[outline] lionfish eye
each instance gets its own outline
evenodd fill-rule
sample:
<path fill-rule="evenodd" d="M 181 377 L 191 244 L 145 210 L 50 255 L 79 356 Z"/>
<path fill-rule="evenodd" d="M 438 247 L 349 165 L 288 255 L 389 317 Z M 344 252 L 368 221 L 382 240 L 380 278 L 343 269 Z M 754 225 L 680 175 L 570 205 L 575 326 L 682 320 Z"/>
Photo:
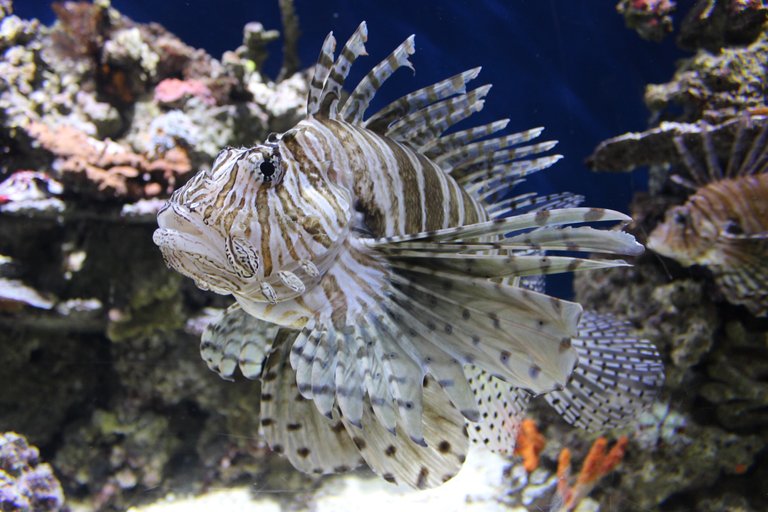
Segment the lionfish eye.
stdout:
<path fill-rule="evenodd" d="M 270 181 L 276 170 L 274 163 L 270 160 L 266 160 L 261 163 L 259 167 L 262 174 L 265 180 Z"/>
<path fill-rule="evenodd" d="M 733 219 L 729 219 L 725 225 L 725 233 L 732 235 L 740 235 L 745 234 L 741 226 L 737 221 Z"/>
<path fill-rule="evenodd" d="M 687 215 L 684 214 L 680 212 L 676 212 L 674 216 L 674 221 L 678 224 L 685 225 L 687 222 Z"/>

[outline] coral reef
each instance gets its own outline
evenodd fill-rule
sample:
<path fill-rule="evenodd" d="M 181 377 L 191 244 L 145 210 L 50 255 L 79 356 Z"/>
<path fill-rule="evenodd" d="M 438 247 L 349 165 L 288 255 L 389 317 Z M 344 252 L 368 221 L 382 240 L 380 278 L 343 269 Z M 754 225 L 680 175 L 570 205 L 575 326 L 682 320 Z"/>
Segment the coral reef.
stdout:
<path fill-rule="evenodd" d="M 0 510 L 7 511 L 30 512 L 55 512 L 63 510 L 64 498 L 61 486 L 54 475 L 50 466 L 40 461 L 39 452 L 34 446 L 30 446 L 24 437 L 12 432 L 0 433 Z"/>
<path fill-rule="evenodd" d="M 561 426 L 555 421 L 547 427 L 547 436 L 538 431 L 535 420 L 527 418 L 518 436 L 518 442 L 523 442 L 523 447 L 536 446 L 535 457 L 530 456 L 531 452 L 524 449 L 519 453 L 520 463 L 515 460 L 505 468 L 503 481 L 507 486 L 505 494 L 499 501 L 513 510 L 546 510 L 559 511 L 582 510 L 599 510 L 598 502 L 588 496 L 604 476 L 613 471 L 623 459 L 630 441 L 625 437 L 620 437 L 610 450 L 606 450 L 608 442 L 603 436 L 593 440 L 581 439 L 579 435 L 560 431 Z M 573 453 L 585 453 L 585 458 L 581 470 L 575 478 L 571 478 L 571 458 Z"/>
<path fill-rule="evenodd" d="M 52 128 L 39 122 L 31 122 L 25 131 L 42 148 L 54 155 L 51 169 L 67 187 L 67 190 L 86 197 L 132 200 L 162 195 L 169 195 L 183 176 L 191 170 L 191 163 L 185 151 L 177 146 L 169 147 L 162 158 L 151 160 L 142 155 L 137 154 L 110 140 L 98 140 L 69 125 L 63 125 Z"/>
<path fill-rule="evenodd" d="M 546 445 L 546 441 L 543 435 L 539 431 L 534 420 L 529 418 L 522 421 L 515 445 L 514 455 L 521 457 L 523 466 L 529 473 L 534 471 L 539 465 L 539 458 L 540 454 Z"/>
<path fill-rule="evenodd" d="M 756 41 L 745 47 L 725 47 L 715 54 L 703 51 L 691 58 L 681 62 L 673 79 L 670 83 L 649 85 L 645 94 L 645 102 L 656 117 L 668 117 L 667 111 L 683 111 L 675 120 L 691 122 L 703 118 L 715 122 L 736 116 L 745 111 L 759 112 L 766 107 L 764 86 L 761 78 L 765 76 L 768 53 L 768 37 L 762 32 Z"/>
<path fill-rule="evenodd" d="M 226 303 L 167 271 L 151 239 L 156 213 L 166 197 L 196 169 L 208 166 L 222 146 L 248 144 L 294 125 L 302 115 L 308 75 L 297 71 L 296 42 L 298 26 L 291 2 L 282 0 L 286 55 L 280 77 L 272 82 L 260 71 L 268 48 L 279 34 L 255 22 L 245 24 L 242 45 L 218 59 L 189 46 L 157 24 L 139 24 L 118 13 L 107 1 L 57 3 L 54 27 L 14 16 L 10 2 L 0 0 L 0 342 L 0 431 L 22 431 L 53 463 L 62 486 L 23 438 L 8 433 L 0 437 L 0 498 L 23 510 L 56 510 L 62 507 L 62 487 L 71 504 L 90 510 L 119 510 L 175 492 L 198 492 L 217 485 L 246 482 L 296 508 L 302 500 L 332 496 L 348 480 L 332 479 L 321 484 L 292 470 L 284 459 L 273 457 L 259 438 L 259 385 L 249 381 L 223 382 L 207 369 L 199 354 L 199 333 Z M 744 309 L 723 303 L 707 273 L 647 254 L 632 267 L 577 277 L 577 298 L 594 309 L 630 320 L 668 359 L 668 391 L 613 450 L 604 451 L 593 435 L 570 428 L 545 407 L 534 410 L 543 432 L 531 421 L 520 428 L 517 457 L 497 489 L 484 489 L 482 500 L 492 502 L 501 493 L 501 506 L 550 508 L 557 498 L 566 509 L 581 499 L 581 509 L 634 510 L 764 510 L 768 504 L 757 483 L 767 479 L 768 327 Z M 649 88 L 645 98 L 653 114 L 650 130 L 605 141 L 591 159 L 594 167 L 618 170 L 653 165 L 650 194 L 636 197 L 632 207 L 637 237 L 650 233 L 670 206 L 685 201 L 685 193 L 668 178 L 682 163 L 674 138 L 689 143 L 698 136 L 701 119 L 710 122 L 713 148 L 719 154 L 728 147 L 742 113 L 765 114 L 766 11 L 761 2 L 700 1 L 681 24 L 679 41 L 702 51 L 682 64 L 672 82 Z M 672 2 L 622 2 L 626 14 L 647 37 L 659 38 L 668 32 Z M 564 448 L 577 460 L 586 457 L 581 477 L 569 482 Z M 599 480 L 620 457 L 622 464 Z M 358 485 L 367 490 L 364 472 Z"/>
<path fill-rule="evenodd" d="M 123 510 L 134 503 L 158 498 L 172 490 L 198 492 L 212 483 L 255 482 L 263 489 L 311 489 L 315 484 L 272 456 L 258 438 L 258 384 L 248 381 L 224 382 L 211 373 L 199 357 L 199 338 L 210 308 L 223 307 L 222 299 L 200 292 L 167 270 L 151 239 L 157 211 L 171 192 L 195 170 L 209 165 L 222 146 L 249 144 L 300 119 L 307 87 L 305 74 L 293 73 L 274 83 L 260 73 L 267 43 L 278 35 L 249 24 L 241 52 L 230 52 L 224 62 L 187 45 L 157 24 L 138 24 L 116 11 L 107 1 L 55 3 L 58 20 L 52 28 L 13 15 L 10 3 L 0 2 L 0 148 L 4 157 L 0 169 L 0 355 L 0 430 L 20 431 L 50 455 L 70 504 L 92 510 Z"/>
<path fill-rule="evenodd" d="M 763 1 L 755 0 L 734 0 L 728 1 L 706 0 L 699 0 L 687 14 L 681 24 L 677 41 L 681 47 L 691 50 L 702 48 L 715 52 L 723 46 L 728 46 L 749 44 L 762 32 L 764 23 L 768 18 L 768 10 Z"/>
<path fill-rule="evenodd" d="M 660 41 L 674 29 L 671 15 L 674 11 L 676 6 L 674 1 L 670 0 L 620 0 L 616 7 L 617 11 L 624 17 L 627 27 L 634 29 L 642 38 L 654 41 Z"/>

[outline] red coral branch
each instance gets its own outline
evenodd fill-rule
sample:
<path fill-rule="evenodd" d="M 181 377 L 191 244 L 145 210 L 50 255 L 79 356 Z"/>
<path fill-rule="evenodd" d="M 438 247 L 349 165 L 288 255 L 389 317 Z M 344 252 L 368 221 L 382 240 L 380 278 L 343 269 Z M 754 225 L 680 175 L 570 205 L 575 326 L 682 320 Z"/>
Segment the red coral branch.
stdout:
<path fill-rule="evenodd" d="M 539 457 L 546 444 L 545 438 L 539 431 L 535 423 L 532 419 L 524 419 L 521 423 L 516 442 L 514 454 L 523 457 L 523 465 L 528 473 L 533 472 L 539 465 Z"/>
<path fill-rule="evenodd" d="M 593 444 L 583 463 L 582 468 L 576 480 L 575 485 L 571 486 L 570 482 L 571 474 L 571 456 L 568 448 L 564 448 L 561 452 L 558 462 L 557 476 L 558 478 L 556 500 L 556 505 L 553 509 L 565 512 L 573 510 L 591 491 L 594 487 L 604 476 L 612 471 L 623 460 L 628 442 L 627 436 L 622 436 L 609 451 L 607 451 L 608 441 L 602 437 L 598 438 Z"/>

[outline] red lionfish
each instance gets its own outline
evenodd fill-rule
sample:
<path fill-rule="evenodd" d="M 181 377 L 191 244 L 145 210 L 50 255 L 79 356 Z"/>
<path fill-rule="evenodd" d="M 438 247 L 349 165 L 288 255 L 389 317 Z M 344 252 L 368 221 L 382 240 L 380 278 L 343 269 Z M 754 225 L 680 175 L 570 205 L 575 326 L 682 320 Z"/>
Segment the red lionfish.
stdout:
<path fill-rule="evenodd" d="M 746 306 L 754 315 L 761 316 L 768 314 L 768 120 L 764 118 L 749 118 L 738 121 L 737 132 L 731 146 L 727 164 L 723 170 L 707 126 L 701 130 L 701 140 L 704 157 L 703 162 L 695 158 L 681 136 L 675 139 L 676 146 L 690 175 L 690 180 L 678 175 L 673 177 L 674 181 L 694 191 L 685 204 L 669 209 L 662 223 L 653 230 L 648 241 L 648 247 L 662 255 L 674 259 L 685 266 L 699 265 L 707 267 L 712 273 L 717 284 L 729 302 Z"/>
<path fill-rule="evenodd" d="M 632 339 L 621 323 L 591 316 L 581 323 L 582 306 L 520 286 L 522 277 L 627 265 L 619 259 L 586 259 L 549 252 L 576 251 L 637 255 L 643 249 L 629 233 L 568 225 L 602 221 L 629 221 L 627 215 L 604 209 L 569 207 L 568 195 L 508 197 L 507 191 L 530 173 L 549 167 L 561 156 L 544 155 L 556 142 L 530 143 L 543 129 L 489 137 L 507 126 L 508 119 L 445 134 L 450 127 L 481 109 L 490 86 L 465 90 L 481 69 L 472 69 L 402 97 L 366 119 L 365 112 L 378 88 L 401 66 L 413 69 L 408 57 L 415 52 L 412 35 L 367 74 L 345 100 L 341 88 L 354 60 L 365 53 L 367 30 L 363 22 L 334 59 L 335 41 L 331 32 L 325 40 L 309 88 L 306 119 L 283 134 L 272 134 L 256 147 L 222 150 L 210 170 L 201 171 L 175 193 L 159 213 L 154 239 L 169 266 L 194 280 L 200 288 L 234 296 L 237 301 L 202 335 L 201 352 L 209 367 L 227 379 L 239 368 L 246 377 L 261 380 L 261 431 L 274 451 L 284 453 L 296 468 L 316 475 L 344 471 L 365 463 L 386 480 L 421 488 L 437 486 L 452 477 L 464 463 L 470 436 L 501 451 L 513 450 L 515 428 L 530 396 L 542 394 L 572 423 L 595 428 L 615 426 L 650 401 L 664 376 L 655 350 L 645 341 Z"/>

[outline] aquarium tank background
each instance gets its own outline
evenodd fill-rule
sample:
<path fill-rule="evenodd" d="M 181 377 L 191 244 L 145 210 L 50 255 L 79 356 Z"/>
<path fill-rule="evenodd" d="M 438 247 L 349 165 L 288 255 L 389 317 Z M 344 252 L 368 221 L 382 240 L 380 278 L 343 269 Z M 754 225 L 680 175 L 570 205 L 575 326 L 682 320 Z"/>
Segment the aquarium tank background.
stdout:
<path fill-rule="evenodd" d="M 448 510 L 766 510 L 768 471 L 765 446 L 768 431 L 768 215 L 766 70 L 768 9 L 763 2 L 726 0 L 585 2 L 461 1 L 432 2 L 142 1 L 49 2 L 0 0 L 0 149 L 0 437 L 0 510 L 353 510 L 361 507 Z M 563 392 L 575 409 L 547 395 L 519 409 L 511 402 L 492 410 L 496 453 L 473 443 L 457 476 L 428 490 L 412 490 L 435 475 L 396 486 L 369 457 L 376 440 L 364 435 L 345 440 L 357 470 L 318 477 L 269 438 L 269 412 L 281 409 L 263 398 L 272 378 L 294 370 L 269 355 L 265 340 L 285 335 L 243 316 L 224 324 L 219 320 L 232 298 L 199 289 L 192 280 L 168 268 L 153 238 L 159 209 L 200 169 L 211 169 L 222 148 L 265 145 L 269 134 L 287 132 L 303 119 L 314 66 L 327 33 L 334 31 L 337 54 L 362 21 L 367 21 L 366 53 L 351 67 L 342 98 L 379 62 L 410 35 L 415 34 L 414 72 L 399 69 L 371 100 L 368 116 L 412 91 L 480 65 L 483 69 L 468 89 L 493 83 L 483 108 L 452 132 L 509 118 L 508 133 L 544 126 L 541 141 L 554 140 L 563 159 L 501 194 L 571 194 L 557 197 L 537 210 L 521 199 L 517 212 L 548 218 L 552 207 L 599 207 L 626 213 L 633 220 L 605 228 L 604 240 L 624 240 L 621 228 L 647 247 L 644 254 L 586 255 L 607 267 L 619 257 L 632 265 L 561 274 L 514 284 L 581 303 L 586 312 L 569 347 L 603 347 L 594 354 L 614 358 L 597 369 L 634 368 L 608 395 Z M 665 385 L 628 405 L 632 418 L 613 429 L 622 383 L 643 379 L 647 368 L 620 362 L 636 353 L 663 361 Z M 323 448 L 291 433 L 287 439 L 313 459 Z M 592 390 L 608 386 L 589 377 L 578 366 L 570 382 L 589 382 Z M 577 428 L 600 420 L 606 428 Z M 528 245 L 534 256 L 547 248 Z M 540 262 L 531 274 L 545 273 Z"/>

